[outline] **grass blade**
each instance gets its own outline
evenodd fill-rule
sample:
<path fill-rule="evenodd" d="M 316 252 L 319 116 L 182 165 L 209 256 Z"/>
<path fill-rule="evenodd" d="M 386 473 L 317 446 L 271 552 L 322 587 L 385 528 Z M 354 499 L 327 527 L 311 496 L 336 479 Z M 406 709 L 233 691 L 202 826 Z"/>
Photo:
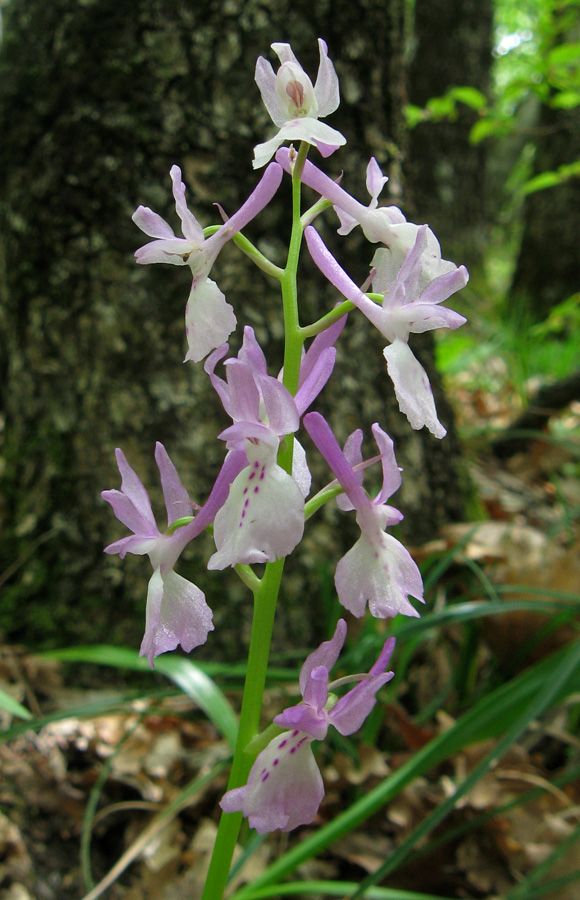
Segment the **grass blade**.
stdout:
<path fill-rule="evenodd" d="M 7 713 L 12 716 L 27 720 L 32 719 L 32 713 L 17 701 L 9 694 L 0 688 L 0 710 Z"/>
<path fill-rule="evenodd" d="M 260 900 L 275 897 L 312 894 L 323 896 L 344 898 L 350 892 L 356 888 L 356 884 L 352 882 L 324 881 L 301 881 L 285 884 L 259 888 L 247 894 L 248 900 Z M 399 889 L 395 889 L 379 887 L 374 887 L 369 890 L 366 896 L 370 900 L 451 900 L 449 898 Z"/>
<path fill-rule="evenodd" d="M 580 668 L 580 641 L 570 648 L 554 671 L 552 677 L 512 725 L 493 750 L 484 757 L 453 793 L 422 822 L 384 863 L 373 873 L 365 878 L 349 899 L 354 900 L 364 896 L 366 889 L 397 869 L 423 837 L 427 834 L 452 811 L 459 799 L 471 790 L 496 761 L 502 757 L 528 727 L 530 723 L 542 715 L 552 704 L 555 697 L 574 671 Z M 517 891 L 508 897 L 512 900 L 521 900 L 526 895 Z"/>
<path fill-rule="evenodd" d="M 164 675 L 170 679 L 199 706 L 225 738 L 230 746 L 234 749 L 237 735 L 238 722 L 237 717 L 229 701 L 211 677 L 198 666 L 185 657 L 163 655 L 155 660 L 155 671 Z M 148 662 L 135 651 L 126 647 L 97 646 L 50 652 L 45 656 L 62 661 L 88 662 L 137 671 L 151 671 Z"/>
<path fill-rule="evenodd" d="M 134 691 L 113 696 L 110 695 L 103 699 L 98 701 L 64 709 L 60 709 L 39 717 L 29 719 L 25 722 L 15 724 L 0 733 L 0 741 L 6 741 L 11 740 L 31 730 L 39 731 L 44 727 L 58 721 L 73 718 L 84 719 L 116 712 L 127 712 L 127 707 L 138 701 L 156 699 L 162 699 L 176 696 L 175 690 L 162 689 L 147 692 L 141 691 Z"/>

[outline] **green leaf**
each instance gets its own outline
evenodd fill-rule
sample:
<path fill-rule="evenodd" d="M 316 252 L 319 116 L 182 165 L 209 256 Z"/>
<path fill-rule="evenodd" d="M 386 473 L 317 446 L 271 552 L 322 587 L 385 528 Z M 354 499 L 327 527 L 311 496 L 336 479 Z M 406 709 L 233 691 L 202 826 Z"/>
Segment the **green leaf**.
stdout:
<path fill-rule="evenodd" d="M 456 105 L 450 93 L 449 93 L 440 97 L 431 98 L 427 103 L 426 108 L 433 118 L 436 120 L 444 118 L 455 118 L 456 114 Z"/>
<path fill-rule="evenodd" d="M 554 108 L 565 109 L 569 109 L 574 108 L 580 104 L 580 92 L 568 90 L 566 91 L 561 91 L 552 98 L 549 105 Z"/>
<path fill-rule="evenodd" d="M 523 185 L 522 190 L 525 195 L 541 190 L 561 184 L 564 178 L 558 171 L 547 171 L 535 176 Z"/>
<path fill-rule="evenodd" d="M 420 107 L 410 104 L 408 104 L 403 107 L 403 112 L 406 122 L 407 128 L 412 129 L 425 120 L 428 115 L 424 109 Z"/>
<path fill-rule="evenodd" d="M 548 54 L 547 61 L 547 66 L 567 66 L 576 62 L 580 63 L 580 43 L 566 43 L 552 49 Z"/>
<path fill-rule="evenodd" d="M 507 124 L 505 120 L 488 118 L 484 118 L 474 124 L 469 133 L 469 141 L 472 145 L 476 145 L 486 138 L 498 136 L 504 137 L 514 126 Z"/>
<path fill-rule="evenodd" d="M 213 680 L 195 664 L 183 657 L 163 655 L 155 659 L 155 670 L 169 678 L 201 708 L 233 748 L 237 737 L 237 717 L 231 705 L 221 690 Z M 130 648 L 106 646 L 80 647 L 59 651 L 52 651 L 45 655 L 62 661 L 89 662 L 97 664 L 140 671 L 150 671 L 149 663 Z"/>
<path fill-rule="evenodd" d="M 13 716 L 27 720 L 32 718 L 30 711 L 23 706 L 8 693 L 1 689 L 0 690 L 0 710 L 4 711 Z"/>
<path fill-rule="evenodd" d="M 449 93 L 454 99 L 463 103 L 473 109 L 478 110 L 485 108 L 487 104 L 487 100 L 484 94 L 475 88 L 470 86 L 453 87 Z"/>

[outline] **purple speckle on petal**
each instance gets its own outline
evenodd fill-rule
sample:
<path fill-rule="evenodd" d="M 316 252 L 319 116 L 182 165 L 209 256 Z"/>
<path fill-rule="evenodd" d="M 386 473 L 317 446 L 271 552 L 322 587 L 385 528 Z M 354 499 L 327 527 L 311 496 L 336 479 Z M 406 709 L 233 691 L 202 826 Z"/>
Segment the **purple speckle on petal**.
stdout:
<path fill-rule="evenodd" d="M 254 492 L 256 495 L 259 491 L 259 488 L 260 487 L 256 486 L 254 488 Z"/>
<path fill-rule="evenodd" d="M 287 744 L 287 740 L 286 738 L 280 743 L 279 748 L 280 749 L 281 749 Z"/>
<path fill-rule="evenodd" d="M 295 737 L 299 734 L 299 730 L 297 729 L 292 732 L 292 737 Z"/>
<path fill-rule="evenodd" d="M 279 763 L 279 758 L 277 758 L 273 760 L 273 766 L 277 766 Z"/>
<path fill-rule="evenodd" d="M 264 782 L 268 779 L 270 773 L 266 772 L 262 775 L 261 781 Z"/>

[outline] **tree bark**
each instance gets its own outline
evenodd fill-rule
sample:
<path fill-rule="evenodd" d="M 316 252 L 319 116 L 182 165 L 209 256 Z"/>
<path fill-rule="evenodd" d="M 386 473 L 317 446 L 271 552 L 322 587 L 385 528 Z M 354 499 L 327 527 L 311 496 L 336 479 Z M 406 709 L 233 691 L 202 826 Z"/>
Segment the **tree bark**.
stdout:
<path fill-rule="evenodd" d="M 459 103 L 457 121 L 426 122 L 411 131 L 409 145 L 409 169 L 414 217 L 430 224 L 446 249 L 468 265 L 479 262 L 485 244 L 486 230 L 490 220 L 486 190 L 486 143 L 474 146 L 469 145 L 469 133 L 478 116 L 475 111 Z M 491 0 L 416 0 L 411 60 L 409 68 L 409 101 L 423 108 L 430 98 L 442 96 L 452 87 L 471 86 L 484 93 L 488 92 L 492 57 L 492 33 L 493 9 Z"/>
<path fill-rule="evenodd" d="M 223 444 L 214 437 L 227 423 L 201 366 L 183 365 L 185 301 L 190 287 L 186 271 L 163 266 L 135 267 L 131 254 L 144 240 L 129 219 L 140 202 L 174 222 L 168 172 L 173 162 L 182 166 L 192 208 L 205 225 L 216 221 L 215 200 L 230 214 L 255 185 L 251 148 L 274 131 L 253 81 L 254 61 L 276 40 L 290 41 L 307 71 L 315 73 L 318 62 L 316 37 L 326 38 L 341 81 L 342 103 L 331 124 L 348 135 L 348 151 L 325 165 L 336 176 L 345 167 L 345 186 L 364 197 L 364 169 L 371 153 L 389 166 L 395 188 L 403 183 L 402 105 L 405 101 L 405 7 L 403 0 L 346 2 L 211 0 L 203 4 L 172 0 L 12 0 L 6 8 L 0 94 L 2 237 L 0 282 L 5 353 L 1 362 L 1 401 L 5 417 L 3 489 L 4 535 L 0 572 L 9 570 L 0 625 L 11 637 L 33 643 L 108 640 L 134 642 L 142 627 L 148 565 L 134 558 L 103 557 L 101 548 L 123 532 L 98 492 L 120 484 L 112 450 L 120 445 L 152 494 L 156 509 L 161 499 L 153 456 L 155 439 L 165 443 L 195 501 L 204 501 L 224 454 Z M 404 489 L 396 499 L 406 516 L 404 531 L 413 544 L 431 537 L 441 523 L 461 516 L 453 425 L 427 346 L 426 356 L 441 415 L 452 435 L 442 446 L 425 433 L 412 433 L 395 405 L 376 337 L 370 354 L 367 322 L 351 316 L 334 384 L 321 401 L 341 438 L 352 428 L 378 421 L 395 435 L 399 462 L 406 467 Z M 279 303 L 266 280 L 244 265 L 233 246 L 221 254 L 213 273 L 243 322 L 253 325 L 274 372 L 281 361 Z M 233 575 L 206 573 L 211 540 L 203 535 L 187 553 L 180 570 L 203 588 L 216 615 L 216 630 L 204 652 L 238 655 L 245 628 L 219 629 L 223 621 L 249 622 L 248 594 Z M 317 623 L 303 611 L 319 604 L 304 588 L 311 583 L 295 565 L 285 588 L 278 646 L 289 633 L 309 643 Z M 277 199 L 250 228 L 249 235 L 280 262 L 289 218 Z M 328 237 L 358 281 L 365 278 L 373 251 L 356 234 L 340 244 L 330 231 Z M 337 299 L 305 258 L 305 319 L 328 308 Z M 240 327 L 231 349 L 237 351 Z"/>
<path fill-rule="evenodd" d="M 512 304 L 518 308 L 524 321 L 542 321 L 547 317 L 553 307 L 580 290 L 580 255 L 578 251 L 578 235 L 580 231 L 580 181 L 576 176 L 554 187 L 530 193 L 525 199 L 523 215 L 523 234 L 510 292 Z M 558 169 L 561 165 L 574 162 L 578 157 L 580 142 L 580 108 L 561 110 L 542 105 L 535 128 L 534 175 Z"/>

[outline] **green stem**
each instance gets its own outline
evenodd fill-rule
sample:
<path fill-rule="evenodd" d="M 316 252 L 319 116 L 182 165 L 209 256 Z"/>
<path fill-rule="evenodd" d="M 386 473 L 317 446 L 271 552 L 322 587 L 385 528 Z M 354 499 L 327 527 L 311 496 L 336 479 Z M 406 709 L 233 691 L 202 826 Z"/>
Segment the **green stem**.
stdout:
<path fill-rule="evenodd" d="M 282 294 L 285 337 L 284 366 L 283 382 L 292 395 L 296 394 L 299 381 L 301 356 L 304 339 L 299 321 L 297 281 L 297 273 L 300 250 L 304 231 L 300 218 L 301 202 L 301 176 L 309 147 L 308 143 L 302 142 L 292 172 L 292 227 L 286 266 L 280 282 Z M 289 474 L 292 470 L 293 437 L 289 435 L 279 451 L 278 462 Z"/>
<path fill-rule="evenodd" d="M 267 564 L 262 579 L 258 580 L 249 566 L 236 566 L 241 579 L 254 591 L 254 609 L 250 644 L 238 734 L 228 786 L 228 790 L 244 786 L 261 744 L 255 741 L 259 728 L 275 612 L 284 564 L 284 558 Z M 300 219 L 301 191 L 301 175 L 309 145 L 302 143 L 292 173 L 292 201 L 293 221 L 287 261 L 285 270 L 269 271 L 280 278 L 285 332 L 284 384 L 294 396 L 298 387 L 303 339 L 299 323 L 297 284 L 297 272 L 303 229 Z M 201 900 L 221 900 L 227 883 L 235 847 L 242 821 L 242 813 L 222 813 L 205 885 Z M 279 464 L 290 474 L 292 469 L 293 437 L 288 435 L 279 452 Z"/>
<path fill-rule="evenodd" d="M 315 336 L 325 330 L 337 321 L 344 315 L 350 312 L 356 308 L 352 302 L 348 301 L 343 301 L 332 310 L 310 325 L 301 328 L 301 334 L 303 339 Z"/>
<path fill-rule="evenodd" d="M 281 559 L 267 565 L 254 599 L 254 610 L 245 684 L 236 746 L 227 790 L 245 785 L 256 754 L 245 752 L 248 746 L 258 733 L 276 605 L 284 563 Z M 242 820 L 242 813 L 222 813 L 202 898 L 202 900 L 219 900 L 223 897 Z"/>

